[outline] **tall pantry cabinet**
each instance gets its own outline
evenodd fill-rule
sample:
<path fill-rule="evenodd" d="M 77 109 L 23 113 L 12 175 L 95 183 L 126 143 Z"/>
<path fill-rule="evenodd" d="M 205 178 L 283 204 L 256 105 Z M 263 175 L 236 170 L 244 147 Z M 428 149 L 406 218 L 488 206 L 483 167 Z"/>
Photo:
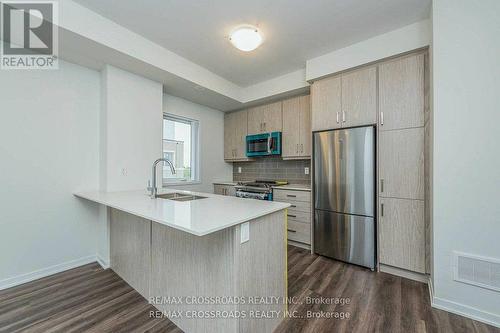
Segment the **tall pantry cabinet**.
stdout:
<path fill-rule="evenodd" d="M 379 65 L 379 77 L 378 154 L 379 241 L 379 259 L 381 264 L 387 265 L 419 273 L 426 273 L 426 243 L 424 163 L 425 159 L 425 133 L 424 129 L 426 88 L 425 73 L 426 53 L 418 53 L 387 61 Z"/>

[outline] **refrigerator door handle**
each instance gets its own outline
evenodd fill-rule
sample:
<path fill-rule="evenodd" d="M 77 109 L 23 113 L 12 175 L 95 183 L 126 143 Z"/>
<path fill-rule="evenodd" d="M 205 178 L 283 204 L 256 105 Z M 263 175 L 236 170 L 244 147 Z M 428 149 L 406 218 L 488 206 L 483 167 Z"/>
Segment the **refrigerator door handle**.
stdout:
<path fill-rule="evenodd" d="M 380 113 L 380 124 L 383 125 L 384 125 L 384 113 L 382 110 Z"/>
<path fill-rule="evenodd" d="M 339 111 L 337 111 L 336 114 L 336 122 L 338 125 L 339 121 Z"/>

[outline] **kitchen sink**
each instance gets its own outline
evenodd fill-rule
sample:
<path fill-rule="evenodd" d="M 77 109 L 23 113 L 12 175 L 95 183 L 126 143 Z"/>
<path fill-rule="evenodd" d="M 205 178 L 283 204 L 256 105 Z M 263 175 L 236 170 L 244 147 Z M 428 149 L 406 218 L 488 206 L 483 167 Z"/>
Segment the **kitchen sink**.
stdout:
<path fill-rule="evenodd" d="M 157 198 L 172 200 L 177 201 L 188 201 L 202 199 L 207 198 L 202 196 L 194 195 L 183 193 L 173 192 L 175 193 L 169 193 L 158 195 Z"/>

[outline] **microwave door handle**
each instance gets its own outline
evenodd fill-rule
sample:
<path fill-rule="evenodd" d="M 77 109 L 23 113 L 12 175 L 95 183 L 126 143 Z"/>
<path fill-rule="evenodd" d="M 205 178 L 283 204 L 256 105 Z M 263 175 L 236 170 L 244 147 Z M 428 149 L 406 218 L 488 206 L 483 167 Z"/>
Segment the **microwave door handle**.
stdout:
<path fill-rule="evenodd" d="M 272 146 L 272 140 L 273 142 L 271 134 L 269 134 L 268 143 L 268 154 L 271 154 Z"/>

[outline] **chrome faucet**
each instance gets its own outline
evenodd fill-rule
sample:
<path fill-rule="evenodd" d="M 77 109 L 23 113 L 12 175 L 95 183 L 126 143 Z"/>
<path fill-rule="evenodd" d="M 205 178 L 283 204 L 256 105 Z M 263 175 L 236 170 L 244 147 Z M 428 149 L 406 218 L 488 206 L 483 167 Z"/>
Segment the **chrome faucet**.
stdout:
<path fill-rule="evenodd" d="M 156 167 L 158 163 L 162 162 L 162 161 L 167 163 L 170 167 L 172 174 L 176 174 L 176 171 L 174 166 L 173 163 L 169 160 L 165 158 L 159 158 L 153 162 L 152 169 L 152 176 L 151 183 L 148 189 L 150 191 L 150 195 L 152 199 L 155 199 L 157 196 L 156 175 Z"/>

